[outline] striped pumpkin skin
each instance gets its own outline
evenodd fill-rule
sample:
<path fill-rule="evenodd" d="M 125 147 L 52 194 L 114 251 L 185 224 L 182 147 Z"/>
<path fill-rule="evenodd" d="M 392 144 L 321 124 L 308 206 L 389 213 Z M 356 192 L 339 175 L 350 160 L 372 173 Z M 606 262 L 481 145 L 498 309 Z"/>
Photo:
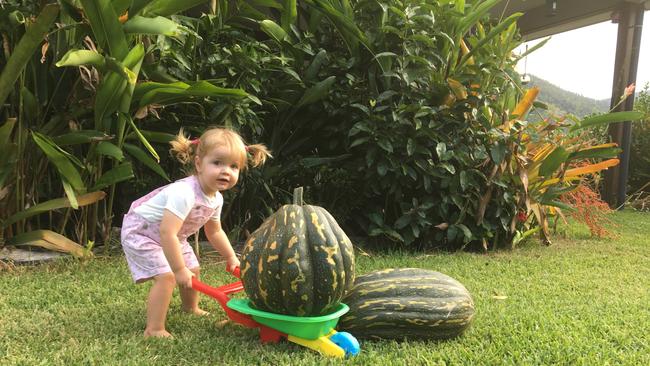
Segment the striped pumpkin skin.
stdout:
<path fill-rule="evenodd" d="M 315 316 L 327 314 L 339 304 L 345 292 L 351 288 L 354 282 L 354 257 L 352 243 L 330 214 L 323 207 L 293 204 L 284 206 L 265 221 L 251 236 L 246 243 L 242 256 L 241 278 L 246 292 L 253 305 L 258 309 L 275 313 L 299 316 Z"/>
<path fill-rule="evenodd" d="M 460 282 L 446 275 L 434 271 L 414 268 L 402 268 L 377 271 L 358 277 L 352 290 L 344 297 L 343 302 L 350 307 L 350 311 L 341 318 L 337 327 L 341 331 L 348 331 L 358 338 L 395 339 L 446 339 L 455 337 L 463 333 L 470 326 L 474 313 L 474 304 L 469 292 Z"/>

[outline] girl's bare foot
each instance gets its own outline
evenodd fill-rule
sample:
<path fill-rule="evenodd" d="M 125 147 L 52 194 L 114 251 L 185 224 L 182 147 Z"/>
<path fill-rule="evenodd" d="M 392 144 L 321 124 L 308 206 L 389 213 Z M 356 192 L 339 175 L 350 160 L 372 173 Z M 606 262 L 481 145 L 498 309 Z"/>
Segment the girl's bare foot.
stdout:
<path fill-rule="evenodd" d="M 149 330 L 145 330 L 144 333 L 144 337 L 147 338 L 153 337 L 158 338 L 173 338 L 172 334 L 165 330 L 159 330 L 153 331 Z"/>
<path fill-rule="evenodd" d="M 230 323 L 229 319 L 224 319 L 226 320 L 217 321 L 215 324 L 216 327 L 218 328 L 222 328 L 229 324 Z"/>
<path fill-rule="evenodd" d="M 209 315 L 209 312 L 203 310 L 198 307 L 196 307 L 192 309 L 182 308 L 183 311 L 187 313 L 202 316 Z"/>

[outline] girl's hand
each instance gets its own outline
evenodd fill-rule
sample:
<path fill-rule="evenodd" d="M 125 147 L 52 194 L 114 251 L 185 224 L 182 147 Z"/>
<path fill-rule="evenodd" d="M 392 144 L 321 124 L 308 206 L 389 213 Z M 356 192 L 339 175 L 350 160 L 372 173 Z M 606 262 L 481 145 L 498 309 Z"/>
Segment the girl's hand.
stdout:
<path fill-rule="evenodd" d="M 192 277 L 195 277 L 194 273 L 190 271 L 187 267 L 182 267 L 184 268 L 176 272 L 174 272 L 175 279 L 177 284 L 182 288 L 192 288 Z"/>
<path fill-rule="evenodd" d="M 235 268 L 240 267 L 240 263 L 239 259 L 235 256 L 234 256 L 227 258 L 227 268 L 229 272 L 233 272 Z"/>

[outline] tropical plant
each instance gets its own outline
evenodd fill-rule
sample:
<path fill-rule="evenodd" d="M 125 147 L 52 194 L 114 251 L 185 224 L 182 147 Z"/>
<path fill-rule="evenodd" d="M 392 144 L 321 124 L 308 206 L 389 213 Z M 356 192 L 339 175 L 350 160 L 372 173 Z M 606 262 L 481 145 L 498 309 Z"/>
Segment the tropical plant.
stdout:
<path fill-rule="evenodd" d="M 167 108 L 166 112 L 183 114 L 186 123 L 197 133 L 205 126 L 207 120 L 214 124 L 227 125 L 239 130 L 249 141 L 261 141 L 270 146 L 274 157 L 273 162 L 260 170 L 251 170 L 235 190 L 227 194 L 229 202 L 223 219 L 228 227 L 238 232 L 252 231 L 268 216 L 291 197 L 291 191 L 285 188 L 324 182 L 323 175 L 332 171 L 327 165 L 343 159 L 345 143 L 340 137 L 346 126 L 332 123 L 332 116 L 321 111 L 338 78 L 342 84 L 348 68 L 342 65 L 352 59 L 351 53 L 364 38 L 354 41 L 354 36 L 334 32 L 337 25 L 345 24 L 344 29 L 352 29 L 356 27 L 347 16 L 343 17 L 325 2 L 283 3 L 281 7 L 296 8 L 296 19 L 288 25 L 286 17 L 273 17 L 280 4 L 266 6 L 239 1 L 219 9 L 216 15 L 205 15 L 197 21 L 189 19 L 183 24 L 200 36 L 185 39 L 189 51 L 177 58 L 179 50 L 167 40 L 161 48 L 161 63 L 172 77 L 188 77 L 196 75 L 235 87 L 248 87 L 261 103 L 204 103 Z M 308 195 L 314 194 L 322 198 L 321 190 L 309 189 Z M 283 8 L 278 14 L 293 13 Z M 332 67 L 332 59 L 341 60 Z"/>
<path fill-rule="evenodd" d="M 2 101 L 11 92 L 18 102 L 12 102 L 4 112 L 8 116 L 18 116 L 17 122 L 10 120 L 2 126 L 2 137 L 17 145 L 17 155 L 2 167 L 5 182 L 12 182 L 7 177 L 14 177 L 16 184 L 5 185 L 5 198 L 17 197 L 4 207 L 6 218 L 2 223 L 3 230 L 14 236 L 34 224 L 25 220 L 30 216 L 68 206 L 58 221 L 60 232 L 74 233 L 78 242 L 94 241 L 98 228 L 105 243 L 108 239 L 113 216 L 112 210 L 116 184 L 133 177 L 132 160 L 141 163 L 168 179 L 157 163 L 158 155 L 149 141 L 167 141 L 171 135 L 141 131 L 133 120 L 160 105 L 204 98 L 244 98 L 249 95 L 241 89 L 230 89 L 217 86 L 207 81 L 169 82 L 146 81 L 135 84 L 138 80 L 155 78 L 155 46 L 145 50 L 144 44 L 151 44 L 151 39 L 166 37 L 182 38 L 189 30 L 167 17 L 203 2 L 192 1 L 181 4 L 160 0 L 137 2 L 111 2 L 107 0 L 83 0 L 46 5 L 33 25 L 29 26 L 9 57 L 0 77 Z M 35 177 L 53 168 L 60 182 L 50 179 L 45 193 Z M 40 91 L 47 88 L 35 74 L 56 74 L 53 90 L 43 96 Z M 41 48 L 41 64 L 34 62 L 34 51 L 47 33 L 47 40 Z M 80 72 L 52 71 L 55 60 L 58 67 L 73 67 Z M 59 194 L 58 184 L 62 185 L 65 200 L 44 201 Z M 104 197 L 103 189 L 109 190 L 108 199 L 101 207 L 94 202 Z M 36 169 L 27 169 L 25 165 L 10 162 L 14 161 L 30 162 Z M 65 230 L 72 216 L 74 230 Z M 62 26 L 51 31 L 55 19 Z M 140 143 L 144 148 L 126 141 L 130 139 Z M 48 227 L 55 226 L 50 213 Z M 70 211 L 89 204 L 78 213 Z M 13 87 L 17 79 L 21 88 Z M 151 68 L 151 78 L 145 73 Z"/>
<path fill-rule="evenodd" d="M 528 90 L 512 114 L 517 117 L 501 127 L 518 138 L 519 144 L 511 157 L 509 175 L 514 185 L 521 187 L 517 195 L 521 210 L 518 216 L 513 217 L 511 225 L 516 235 L 513 239 L 513 244 L 538 230 L 544 243 L 550 244 L 549 215 L 561 214 L 561 209 L 574 209 L 560 200 L 562 195 L 579 188 L 579 182 L 584 176 L 597 173 L 619 163 L 617 157 L 620 151 L 615 143 L 599 144 L 590 139 L 589 129 L 608 124 L 638 119 L 643 114 L 636 112 L 616 112 L 579 119 L 542 119 L 536 122 L 527 122 L 525 118 L 539 91 L 536 87 Z M 524 224 L 525 231 L 515 230 L 518 221 Z M 532 225 L 525 225 L 531 216 Z M 608 159 L 598 162 L 593 160 Z"/>

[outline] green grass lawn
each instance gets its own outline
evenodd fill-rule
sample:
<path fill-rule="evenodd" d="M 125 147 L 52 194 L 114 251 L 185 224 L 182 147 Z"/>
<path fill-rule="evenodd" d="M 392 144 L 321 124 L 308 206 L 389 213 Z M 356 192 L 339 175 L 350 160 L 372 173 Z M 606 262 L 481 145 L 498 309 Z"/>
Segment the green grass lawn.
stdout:
<path fill-rule="evenodd" d="M 419 267 L 440 271 L 461 281 L 473 295 L 477 311 L 472 327 L 459 339 L 439 342 L 402 342 L 384 341 L 362 342 L 361 355 L 343 362 L 362 365 L 517 364 L 650 365 L 650 214 L 623 212 L 612 217 L 619 225 L 619 238 L 604 240 L 591 239 L 584 227 L 566 227 L 550 248 L 530 242 L 515 251 L 486 254 L 418 254 L 398 253 L 357 256 L 358 274 L 389 267 Z M 204 297 L 202 304 L 213 313 L 207 317 L 188 316 L 178 310 L 179 298 L 175 295 L 168 320 L 168 328 L 176 337 L 170 340 L 143 340 L 142 335 L 145 319 L 144 302 L 149 285 L 132 285 L 123 257 L 97 258 L 87 263 L 69 262 L 18 268 L 0 273 L 0 365 L 98 364 L 177 365 L 258 364 L 262 365 L 339 364 L 344 361 L 327 359 L 310 350 L 291 344 L 260 345 L 256 331 L 230 324 L 220 328 L 216 324 L 225 317 L 216 302 Z M 203 265 L 204 280 L 214 286 L 234 281 L 223 270 L 223 265 L 214 261 Z"/>

